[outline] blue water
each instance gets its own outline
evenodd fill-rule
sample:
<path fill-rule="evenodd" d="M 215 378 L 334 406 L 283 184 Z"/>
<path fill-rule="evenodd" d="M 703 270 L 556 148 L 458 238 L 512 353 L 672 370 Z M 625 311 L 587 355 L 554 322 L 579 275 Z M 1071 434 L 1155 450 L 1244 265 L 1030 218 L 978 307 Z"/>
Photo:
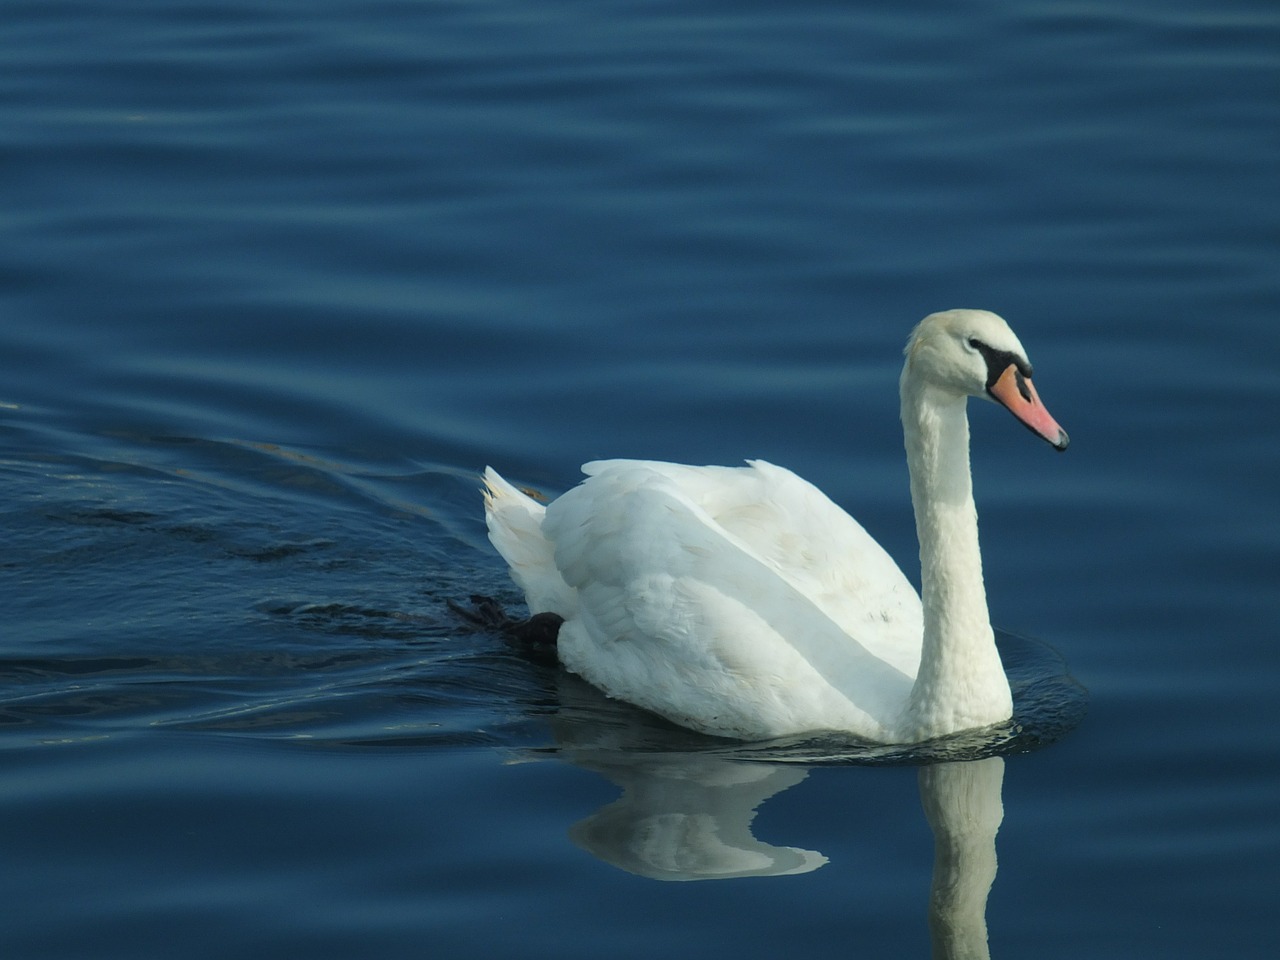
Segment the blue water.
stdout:
<path fill-rule="evenodd" d="M 1274 957 L 1280 693 L 1279 325 L 1280 13 L 1272 2 L 676 3 L 657 2 L 42 2 L 9 3 L 0 37 L 0 816 L 0 949 L 6 957 L 568 957 L 690 955 L 928 956 L 931 876 L 955 877 L 977 900 L 952 918 L 961 934 L 988 932 L 992 957 Z M 458 620 L 447 603 L 484 592 L 519 605 L 481 525 L 477 472 L 486 464 L 553 495 L 573 484 L 582 460 L 622 455 L 722 464 L 758 456 L 795 468 L 852 510 L 914 577 L 914 541 L 894 395 L 902 341 L 921 315 L 950 306 L 986 307 L 1009 317 L 1035 361 L 1039 393 L 1074 441 L 1061 457 L 984 404 L 973 409 L 975 476 L 993 621 L 1060 652 L 1089 698 L 1051 737 L 981 761 L 935 765 L 763 763 L 685 742 Z M 1035 654 L 1051 684 L 1071 688 L 1055 658 Z"/>

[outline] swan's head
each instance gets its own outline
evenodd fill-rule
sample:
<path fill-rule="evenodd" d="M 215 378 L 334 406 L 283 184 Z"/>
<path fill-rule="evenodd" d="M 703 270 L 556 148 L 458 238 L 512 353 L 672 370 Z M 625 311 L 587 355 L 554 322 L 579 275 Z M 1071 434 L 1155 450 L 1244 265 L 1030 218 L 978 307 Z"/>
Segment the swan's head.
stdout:
<path fill-rule="evenodd" d="M 1041 403 L 1031 381 L 1032 367 L 1019 340 L 1005 321 L 994 313 L 981 310 L 957 309 L 932 314 L 920 322 L 912 333 L 905 350 L 906 360 L 902 374 L 904 390 L 908 384 L 925 384 L 960 397 L 974 396 L 992 400 L 1006 407 L 1019 421 L 1059 450 L 1065 450 L 1069 442 L 1066 434 Z"/>

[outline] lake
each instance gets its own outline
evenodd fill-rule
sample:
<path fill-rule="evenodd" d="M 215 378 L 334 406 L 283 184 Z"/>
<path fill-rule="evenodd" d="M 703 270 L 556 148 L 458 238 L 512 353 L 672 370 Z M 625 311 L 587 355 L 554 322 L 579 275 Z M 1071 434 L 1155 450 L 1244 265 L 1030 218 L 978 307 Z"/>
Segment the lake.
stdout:
<path fill-rule="evenodd" d="M 704 3 L 447 0 L 43 3 L 9 3 L 0 42 L 0 599 L 0 826 L 5 957 L 398 957 L 929 956 L 1055 957 L 1274 957 L 1280 947 L 1273 917 L 1280 838 L 1280 581 L 1280 202 L 1280 8 L 1261 2 Z M 826 753 L 699 742 L 521 655 L 450 607 L 482 593 L 519 612 L 521 599 L 485 537 L 478 476 L 486 465 L 552 497 L 577 483 L 581 462 L 612 455 L 727 465 L 758 457 L 793 468 L 846 507 L 918 579 L 896 391 L 903 342 L 922 315 L 954 306 L 989 308 L 1010 319 L 1035 363 L 1039 394 L 1073 440 L 1060 457 L 988 404 L 970 404 L 987 594 L 1033 736 L 960 757 Z M 1067 693 L 1057 714 L 1043 704 L 1044 683 Z"/>

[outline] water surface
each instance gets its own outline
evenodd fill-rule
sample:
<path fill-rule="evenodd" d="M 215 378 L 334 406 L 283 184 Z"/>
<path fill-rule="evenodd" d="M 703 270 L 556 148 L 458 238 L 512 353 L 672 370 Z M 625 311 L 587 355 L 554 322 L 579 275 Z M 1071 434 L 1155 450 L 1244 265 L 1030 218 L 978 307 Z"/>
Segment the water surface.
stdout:
<path fill-rule="evenodd" d="M 1001 957 L 1272 956 L 1280 740 L 1275 723 L 1279 476 L 1275 171 L 1280 163 L 1280 15 L 1267 2 L 1181 3 L 761 4 L 435 2 L 77 3 L 11 4 L 0 55 L 0 599 L 0 794 L 5 956 L 582 956 L 693 953 L 928 956 L 934 875 L 975 894 L 966 908 L 934 899 L 933 915 Z M 519 603 L 483 533 L 476 477 L 485 464 L 553 495 L 574 483 L 582 460 L 623 455 L 722 464 L 759 456 L 798 470 L 847 507 L 916 576 L 895 392 L 902 341 L 921 315 L 950 306 L 986 307 L 1009 317 L 1033 357 L 1040 393 L 1074 442 L 1058 457 L 992 407 L 973 405 L 974 468 L 993 621 L 1059 651 L 1089 693 L 1088 717 L 1055 743 L 936 765 L 771 763 L 664 740 L 636 717 L 460 622 L 447 605 L 478 591 Z"/>

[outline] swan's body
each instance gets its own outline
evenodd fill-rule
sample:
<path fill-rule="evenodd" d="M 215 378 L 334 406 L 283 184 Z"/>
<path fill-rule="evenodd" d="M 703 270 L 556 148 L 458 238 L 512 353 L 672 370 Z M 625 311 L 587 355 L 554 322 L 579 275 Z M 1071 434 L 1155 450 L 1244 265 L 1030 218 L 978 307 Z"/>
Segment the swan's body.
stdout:
<path fill-rule="evenodd" d="M 990 395 L 1061 450 L 1067 437 L 1040 404 L 1029 381 L 1030 366 L 1013 331 L 995 314 L 965 310 L 931 315 L 912 332 L 900 385 L 903 424 L 921 554 L 923 602 L 886 552 L 847 514 L 814 487 L 787 470 L 757 460 L 737 469 L 612 459 L 584 465 L 588 479 L 544 508 L 488 469 L 486 509 L 490 537 L 524 592 L 531 612 L 562 616 L 557 644 L 560 662 L 608 693 L 705 733 L 751 740 L 830 729 L 882 742 L 906 743 L 1001 722 L 1012 716 L 1010 692 L 989 626 L 969 468 L 966 397 Z"/>

